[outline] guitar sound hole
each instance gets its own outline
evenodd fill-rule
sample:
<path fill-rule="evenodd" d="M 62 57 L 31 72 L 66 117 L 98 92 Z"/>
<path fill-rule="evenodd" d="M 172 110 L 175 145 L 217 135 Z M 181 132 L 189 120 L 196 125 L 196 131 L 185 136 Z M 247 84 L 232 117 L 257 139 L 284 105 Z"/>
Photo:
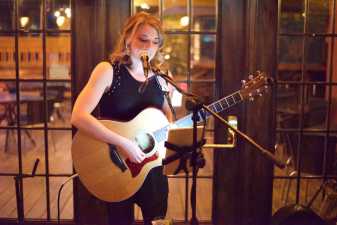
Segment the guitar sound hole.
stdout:
<path fill-rule="evenodd" d="M 153 138 L 150 134 L 146 133 L 142 133 L 142 134 L 137 135 L 135 139 L 138 144 L 138 145 L 140 148 L 144 153 L 148 153 L 152 151 L 155 145 L 155 142 Z"/>

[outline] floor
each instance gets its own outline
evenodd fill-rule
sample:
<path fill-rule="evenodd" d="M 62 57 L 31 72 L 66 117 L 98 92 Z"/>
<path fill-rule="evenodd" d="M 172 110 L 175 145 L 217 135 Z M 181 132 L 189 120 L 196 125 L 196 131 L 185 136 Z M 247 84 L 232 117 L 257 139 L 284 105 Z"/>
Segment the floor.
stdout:
<path fill-rule="evenodd" d="M 67 177 L 50 177 L 49 182 L 43 177 L 39 176 L 32 178 L 25 178 L 23 187 L 24 199 L 24 210 L 26 218 L 47 218 L 46 191 L 48 182 L 49 189 L 51 218 L 57 219 L 57 193 L 61 183 L 65 181 Z M 53 131 L 49 131 L 48 140 L 49 149 L 48 156 L 48 169 L 50 174 L 69 174 L 72 172 L 70 148 L 71 144 L 71 131 Z M 40 160 L 37 170 L 37 174 L 44 174 L 46 171 L 46 157 L 43 130 L 35 130 L 30 131 L 36 142 L 35 146 L 24 134 L 22 137 L 22 170 L 26 173 L 30 173 L 33 167 L 35 161 L 38 157 Z M 16 134 L 0 130 L 0 172 L 9 174 L 18 172 L 18 155 L 16 147 Z M 169 199 L 169 203 L 167 217 L 177 220 L 184 220 L 185 216 L 185 199 L 186 195 L 185 191 L 186 187 L 184 178 L 169 178 L 169 185 L 170 190 Z M 15 187 L 13 176 L 0 176 L 0 218 L 16 218 L 17 214 Z M 197 190 L 197 216 L 200 221 L 208 221 L 211 219 L 212 197 L 212 180 L 208 178 L 198 179 Z M 71 182 L 65 186 L 62 193 L 61 200 L 61 219 L 73 219 L 73 207 L 72 186 Z M 284 191 L 287 184 L 284 179 L 279 179 L 274 181 L 273 200 L 273 212 L 286 204 Z M 305 199 L 310 200 L 322 181 L 316 180 L 303 180 L 301 184 L 300 201 L 305 205 Z M 213 150 L 205 150 L 206 166 L 200 170 L 199 175 L 207 176 L 211 176 L 213 172 Z M 287 204 L 295 203 L 296 193 L 296 180 L 290 183 L 290 189 Z M 322 195 L 319 195 L 312 205 L 315 211 L 319 212 L 323 200 Z M 6 134 L 11 139 L 10 144 L 6 150 L 4 149 Z M 275 169 L 275 175 L 285 175 L 285 171 Z M 141 213 L 137 207 L 135 213 L 137 219 L 141 219 Z M 190 206 L 189 209 L 187 218 L 190 218 L 191 212 Z M 190 190 L 191 181 L 188 188 Z"/>

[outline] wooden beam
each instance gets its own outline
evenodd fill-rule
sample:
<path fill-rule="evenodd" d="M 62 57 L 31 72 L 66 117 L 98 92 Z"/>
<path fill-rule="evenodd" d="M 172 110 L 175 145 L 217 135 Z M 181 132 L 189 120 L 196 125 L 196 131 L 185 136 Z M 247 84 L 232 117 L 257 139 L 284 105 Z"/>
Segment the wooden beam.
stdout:
<path fill-rule="evenodd" d="M 270 76 L 274 76 L 276 64 L 276 39 L 277 17 L 277 1 L 259 0 L 246 1 L 242 0 L 233 1 L 229 0 L 219 1 L 219 26 L 218 30 L 220 39 L 218 41 L 220 51 L 217 56 L 217 74 L 223 74 L 217 77 L 220 96 L 240 88 L 240 80 L 245 79 L 248 74 L 256 70 L 264 71 Z M 215 151 L 214 163 L 213 210 L 212 218 L 214 224 L 234 224 L 239 225 L 252 224 L 259 225 L 268 224 L 271 216 L 272 188 L 272 180 L 273 168 L 271 163 L 260 155 L 255 148 L 238 137 L 238 143 L 234 151 Z M 272 133 L 273 129 L 273 117 L 271 95 L 267 94 L 253 103 L 245 103 L 226 113 L 238 115 L 238 123 L 239 129 L 247 134 L 264 147 L 272 149 L 274 137 Z M 223 142 L 226 128 L 216 122 L 215 139 L 217 143 Z"/>

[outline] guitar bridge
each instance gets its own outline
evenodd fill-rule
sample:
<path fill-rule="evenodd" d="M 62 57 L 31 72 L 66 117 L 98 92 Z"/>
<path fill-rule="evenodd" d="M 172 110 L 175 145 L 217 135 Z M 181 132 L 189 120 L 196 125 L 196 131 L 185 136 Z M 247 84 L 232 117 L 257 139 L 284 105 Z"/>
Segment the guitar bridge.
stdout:
<path fill-rule="evenodd" d="M 127 167 L 122 159 L 119 154 L 117 150 L 115 145 L 109 144 L 110 156 L 110 158 L 115 165 L 123 172 L 127 170 Z"/>

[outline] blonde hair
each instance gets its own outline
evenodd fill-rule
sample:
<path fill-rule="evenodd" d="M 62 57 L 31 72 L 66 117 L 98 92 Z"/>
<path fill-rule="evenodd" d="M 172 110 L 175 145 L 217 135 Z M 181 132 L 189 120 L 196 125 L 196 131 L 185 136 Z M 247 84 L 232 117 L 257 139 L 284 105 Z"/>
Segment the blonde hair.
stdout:
<path fill-rule="evenodd" d="M 129 66 L 133 65 L 132 64 L 130 57 L 127 53 L 127 42 L 126 44 L 127 39 L 132 38 L 140 27 L 144 25 L 148 25 L 152 27 L 157 30 L 159 37 L 159 48 L 156 55 L 154 57 L 150 62 L 153 67 L 159 67 L 163 60 L 160 53 L 160 49 L 163 45 L 163 33 L 162 26 L 160 20 L 156 17 L 144 12 L 139 12 L 134 15 L 128 18 L 128 19 L 124 25 L 114 50 L 110 56 L 110 59 L 112 63 L 116 62 L 120 64 L 124 64 Z"/>

